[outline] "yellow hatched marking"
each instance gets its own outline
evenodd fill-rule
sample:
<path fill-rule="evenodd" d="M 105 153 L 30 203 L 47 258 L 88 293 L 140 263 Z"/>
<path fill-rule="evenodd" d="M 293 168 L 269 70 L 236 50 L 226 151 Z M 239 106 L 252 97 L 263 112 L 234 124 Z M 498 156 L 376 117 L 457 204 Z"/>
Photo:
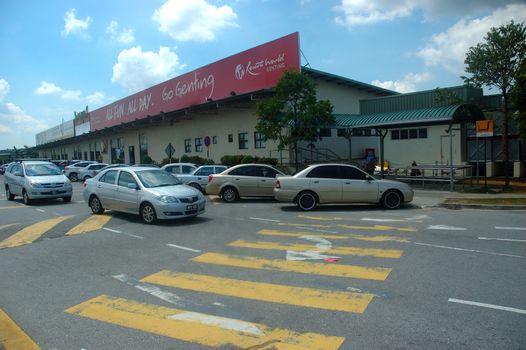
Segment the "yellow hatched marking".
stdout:
<path fill-rule="evenodd" d="M 334 247 L 328 250 L 324 250 L 317 247 L 315 245 L 278 243 L 272 242 L 252 242 L 241 240 L 237 240 L 228 244 L 230 246 L 248 248 L 270 250 L 282 250 L 305 251 L 309 250 L 312 251 L 321 251 L 324 253 L 339 255 L 370 256 L 384 258 L 392 258 L 397 259 L 401 257 L 403 253 L 403 250 L 389 249 L 377 249 L 353 247 Z"/>
<path fill-rule="evenodd" d="M 112 217 L 108 215 L 93 215 L 82 222 L 67 232 L 66 235 L 75 235 L 99 230 L 103 228 L 105 224 L 106 224 L 110 221 Z"/>
<path fill-rule="evenodd" d="M 10 317 L 9 317 L 1 308 L 0 311 L 0 344 L 0 348 L 4 348 L 7 350 L 34 350 L 41 349 Z"/>
<path fill-rule="evenodd" d="M 105 295 L 102 295 L 65 310 L 65 312 L 104 322 L 198 344 L 210 347 L 231 346 L 242 349 L 258 349 L 295 350 L 307 349 L 318 350 L 335 350 L 340 348 L 345 338 L 312 333 L 300 333 L 285 329 L 272 328 L 266 325 L 219 317 L 172 308 L 163 307 Z"/>
<path fill-rule="evenodd" d="M 60 223 L 72 217 L 73 216 L 60 216 L 55 218 L 42 221 L 38 223 L 29 226 L 19 231 L 10 237 L 0 242 L 0 248 L 10 248 L 32 243 L 33 241 L 37 239 L 49 230 Z"/>
<path fill-rule="evenodd" d="M 340 235 L 335 235 L 319 234 L 315 232 L 293 232 L 262 229 L 256 233 L 263 235 L 275 236 L 296 237 L 313 236 L 321 238 L 330 239 L 342 240 L 343 239 L 353 239 L 366 241 L 377 242 L 395 241 L 396 242 L 409 242 L 410 240 L 406 238 L 402 238 L 394 236 L 367 236 L 351 235 L 349 236 L 344 234 Z"/>
<path fill-rule="evenodd" d="M 146 277 L 140 281 L 144 282 L 190 290 L 255 300 L 330 310 L 363 313 L 374 296 L 373 294 L 363 293 L 341 292 L 264 283 L 222 278 L 211 276 L 176 272 L 165 270 Z"/>
<path fill-rule="evenodd" d="M 6 209 L 10 209 L 27 208 L 31 208 L 30 206 L 20 205 L 17 205 L 13 206 L 6 206 L 0 207 L 0 210 Z"/>
<path fill-rule="evenodd" d="M 327 228 L 342 228 L 349 229 L 370 230 L 389 231 L 412 232 L 418 231 L 414 228 L 401 228 L 381 225 L 367 226 L 345 225 L 341 224 L 333 225 L 311 224 L 289 223 L 279 223 L 279 225 L 287 226 L 300 227 L 304 227 Z"/>
<path fill-rule="evenodd" d="M 387 278 L 392 269 L 380 267 L 369 267 L 350 265 L 331 264 L 317 263 L 298 261 L 270 260 L 251 257 L 246 257 L 226 255 L 217 253 L 206 253 L 191 259 L 195 262 L 237 267 L 266 270 L 301 273 L 306 274 L 313 274 L 329 276 L 375 280 L 383 281 Z"/>

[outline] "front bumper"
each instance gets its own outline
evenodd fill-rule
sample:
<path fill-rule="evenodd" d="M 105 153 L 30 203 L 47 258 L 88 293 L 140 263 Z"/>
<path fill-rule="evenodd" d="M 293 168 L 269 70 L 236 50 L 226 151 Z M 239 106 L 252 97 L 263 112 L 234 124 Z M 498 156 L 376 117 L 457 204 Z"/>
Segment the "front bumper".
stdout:
<path fill-rule="evenodd" d="M 206 199 L 201 199 L 196 202 L 192 203 L 156 203 L 155 208 L 158 219 L 175 219 L 188 217 L 192 217 L 203 214 L 205 211 Z"/>
<path fill-rule="evenodd" d="M 30 199 L 48 199 L 68 197 L 72 197 L 72 188 L 62 187 L 64 188 L 55 188 L 51 189 L 43 188 L 32 188 L 27 191 Z"/>

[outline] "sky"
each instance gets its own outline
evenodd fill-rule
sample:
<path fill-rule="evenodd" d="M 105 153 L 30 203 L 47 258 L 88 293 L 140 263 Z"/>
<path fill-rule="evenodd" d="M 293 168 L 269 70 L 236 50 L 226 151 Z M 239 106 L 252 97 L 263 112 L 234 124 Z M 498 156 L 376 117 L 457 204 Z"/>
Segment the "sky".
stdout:
<path fill-rule="evenodd" d="M 74 113 L 85 109 L 94 110 L 143 89 L 237 53 L 297 31 L 300 36 L 301 64 L 322 71 L 400 92 L 412 92 L 461 85 L 466 51 L 482 41 L 491 27 L 497 27 L 510 21 L 526 22 L 526 0 L 167 0 L 114 0 L 108 1 L 86 0 L 0 0 L 0 149 L 34 147 L 37 133 L 74 118 Z"/>

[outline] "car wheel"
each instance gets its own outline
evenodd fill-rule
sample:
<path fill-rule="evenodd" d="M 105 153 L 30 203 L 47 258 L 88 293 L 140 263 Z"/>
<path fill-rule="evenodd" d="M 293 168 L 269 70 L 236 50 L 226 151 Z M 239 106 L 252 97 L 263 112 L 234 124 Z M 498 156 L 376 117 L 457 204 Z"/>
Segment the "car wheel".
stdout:
<path fill-rule="evenodd" d="M 77 173 L 72 173 L 69 175 L 69 179 L 73 182 L 74 182 L 78 181 L 78 177 Z"/>
<path fill-rule="evenodd" d="M 397 209 L 402 203 L 402 196 L 400 192 L 394 190 L 390 190 L 385 193 L 382 197 L 381 204 L 387 209 Z"/>
<path fill-rule="evenodd" d="M 23 195 L 23 203 L 26 205 L 30 205 L 31 203 L 31 199 L 30 199 L 28 194 L 26 190 L 23 190 L 22 197 Z"/>
<path fill-rule="evenodd" d="M 87 181 L 85 180 L 92 178 L 89 176 L 85 176 L 83 179 L 83 181 Z"/>
<path fill-rule="evenodd" d="M 221 192 L 221 196 L 224 202 L 230 203 L 235 202 L 238 198 L 238 193 L 236 189 L 232 187 L 228 186 L 230 187 L 225 187 Z"/>
<path fill-rule="evenodd" d="M 105 209 L 103 207 L 98 197 L 94 195 L 90 198 L 89 203 L 89 205 L 91 209 L 94 214 L 101 214 L 103 213 Z"/>
<path fill-rule="evenodd" d="M 6 188 L 6 196 L 7 200 L 11 201 L 14 200 L 15 196 L 16 195 L 13 195 L 10 191 L 9 187 L 7 185 Z"/>
<path fill-rule="evenodd" d="M 71 201 L 72 197 L 70 196 L 68 197 L 64 197 L 62 198 L 64 202 L 68 203 L 69 202 Z"/>
<path fill-rule="evenodd" d="M 202 189 L 200 185 L 196 183 L 191 183 L 188 185 L 196 189 L 197 189 L 197 190 L 202 192 Z"/>
<path fill-rule="evenodd" d="M 306 191 L 308 192 L 303 192 L 298 195 L 297 200 L 297 205 L 301 210 L 305 211 L 309 211 L 315 208 L 317 204 L 317 199 L 316 195 L 312 192 Z"/>
<path fill-rule="evenodd" d="M 145 204 L 141 205 L 140 212 L 141 219 L 142 219 L 144 223 L 149 224 L 153 224 L 156 222 L 157 218 L 156 214 L 155 209 L 150 203 L 143 203 Z"/>

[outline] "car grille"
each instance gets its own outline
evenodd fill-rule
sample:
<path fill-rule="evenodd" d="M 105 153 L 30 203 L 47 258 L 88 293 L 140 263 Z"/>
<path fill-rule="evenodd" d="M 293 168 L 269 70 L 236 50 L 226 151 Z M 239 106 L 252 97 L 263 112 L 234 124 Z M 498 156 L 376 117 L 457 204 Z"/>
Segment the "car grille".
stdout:
<path fill-rule="evenodd" d="M 40 185 L 44 188 L 59 188 L 64 186 L 64 183 L 43 183 Z"/>
<path fill-rule="evenodd" d="M 180 202 L 183 203 L 193 203 L 198 201 L 198 196 L 193 196 L 189 197 L 185 197 L 179 198 Z"/>

